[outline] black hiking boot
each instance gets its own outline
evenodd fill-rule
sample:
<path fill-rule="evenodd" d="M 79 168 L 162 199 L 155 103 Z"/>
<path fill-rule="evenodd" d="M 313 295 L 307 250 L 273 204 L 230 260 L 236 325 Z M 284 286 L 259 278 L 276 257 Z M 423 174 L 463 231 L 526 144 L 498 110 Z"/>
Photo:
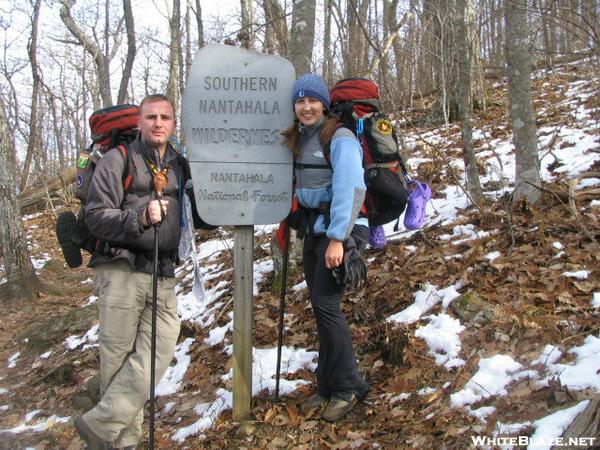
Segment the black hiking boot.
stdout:
<path fill-rule="evenodd" d="M 81 416 L 74 419 L 74 426 L 82 440 L 86 443 L 86 450 L 110 450 L 109 442 L 105 441 L 92 430 L 84 421 Z"/>

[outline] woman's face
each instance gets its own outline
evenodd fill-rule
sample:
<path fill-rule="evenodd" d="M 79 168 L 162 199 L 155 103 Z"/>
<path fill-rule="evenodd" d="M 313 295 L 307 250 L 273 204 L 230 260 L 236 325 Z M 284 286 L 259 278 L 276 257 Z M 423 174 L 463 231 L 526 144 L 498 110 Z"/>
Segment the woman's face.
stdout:
<path fill-rule="evenodd" d="M 303 97 L 297 99 L 294 104 L 294 110 L 297 117 L 302 124 L 306 126 L 310 126 L 316 124 L 320 120 L 324 113 L 324 106 L 319 100 L 311 97 Z"/>

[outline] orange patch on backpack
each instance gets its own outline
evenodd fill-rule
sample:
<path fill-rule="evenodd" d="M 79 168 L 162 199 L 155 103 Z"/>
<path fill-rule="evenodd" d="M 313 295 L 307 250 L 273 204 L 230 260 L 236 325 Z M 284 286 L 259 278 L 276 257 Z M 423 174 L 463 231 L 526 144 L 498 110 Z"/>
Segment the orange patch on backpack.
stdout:
<path fill-rule="evenodd" d="M 389 120 L 385 119 L 381 119 L 376 122 L 376 124 L 377 130 L 383 135 L 391 135 L 392 133 L 392 126 Z"/>

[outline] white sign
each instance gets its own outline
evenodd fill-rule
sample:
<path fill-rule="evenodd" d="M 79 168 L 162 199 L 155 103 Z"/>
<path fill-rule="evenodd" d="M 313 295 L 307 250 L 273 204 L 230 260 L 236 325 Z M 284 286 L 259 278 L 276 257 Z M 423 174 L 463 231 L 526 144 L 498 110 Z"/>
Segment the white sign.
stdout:
<path fill-rule="evenodd" d="M 213 225 L 247 225 L 277 223 L 286 217 L 291 207 L 293 159 L 290 151 L 282 142 L 282 132 L 293 122 L 292 90 L 296 75 L 290 62 L 280 57 L 226 45 L 214 44 L 201 49 L 194 58 L 182 104 L 182 119 L 188 152 L 198 213 L 204 221 Z"/>

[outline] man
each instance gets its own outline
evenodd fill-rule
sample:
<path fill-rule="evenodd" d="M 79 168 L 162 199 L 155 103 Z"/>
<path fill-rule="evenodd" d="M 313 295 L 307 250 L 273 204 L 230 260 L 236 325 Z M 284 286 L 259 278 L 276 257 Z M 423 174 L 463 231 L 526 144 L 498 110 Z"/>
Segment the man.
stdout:
<path fill-rule="evenodd" d="M 101 387 L 102 398 L 94 408 L 75 420 L 75 427 L 89 449 L 135 449 L 142 433 L 143 409 L 150 393 L 152 285 L 152 275 L 154 259 L 154 226 L 160 224 L 157 299 L 156 382 L 162 378 L 172 359 L 180 328 L 174 289 L 177 283 L 174 272 L 180 233 L 180 186 L 189 176 L 189 167 L 186 160 L 175 151 L 168 141 L 176 126 L 174 107 L 169 99 L 162 95 L 152 95 L 145 98 L 140 105 L 139 133 L 136 139 L 128 146 L 127 159 L 116 149 L 111 150 L 98 162 L 90 187 L 86 204 L 86 223 L 92 233 L 104 243 L 103 251 L 93 255 L 89 265 L 96 268 L 94 284 L 97 295 L 100 321 L 99 340 Z M 168 181 L 162 198 L 158 199 L 153 191 L 153 178 L 158 171 L 167 172 Z M 124 192 L 123 175 L 126 165 L 133 178 L 130 187 Z"/>

